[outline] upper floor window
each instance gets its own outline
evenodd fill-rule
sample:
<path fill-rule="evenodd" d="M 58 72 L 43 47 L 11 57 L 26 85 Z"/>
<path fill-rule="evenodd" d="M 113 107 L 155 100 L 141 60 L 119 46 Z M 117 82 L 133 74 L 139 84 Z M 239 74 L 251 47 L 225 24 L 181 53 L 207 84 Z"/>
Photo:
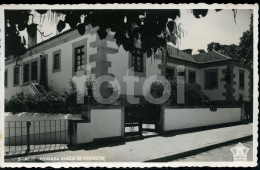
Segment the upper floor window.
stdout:
<path fill-rule="evenodd" d="M 36 80 L 37 80 L 38 76 L 38 65 L 37 61 L 35 61 L 31 63 L 31 81 Z"/>
<path fill-rule="evenodd" d="M 134 71 L 139 72 L 143 72 L 143 55 L 141 49 L 135 48 L 131 53 L 131 67 L 134 67 Z"/>
<path fill-rule="evenodd" d="M 196 72 L 194 71 L 189 71 L 188 74 L 188 79 L 189 77 L 188 82 L 191 83 L 196 83 Z"/>
<path fill-rule="evenodd" d="M 24 65 L 23 72 L 23 81 L 24 83 L 29 82 L 29 78 L 30 70 L 29 63 L 28 63 Z"/>
<path fill-rule="evenodd" d="M 19 85 L 20 76 L 20 72 L 19 69 L 21 68 L 17 67 L 14 67 L 14 85 Z"/>
<path fill-rule="evenodd" d="M 74 72 L 84 69 L 84 61 L 85 63 L 84 58 L 84 53 L 83 48 L 84 50 L 84 45 L 83 45 L 79 47 L 76 47 L 74 50 L 74 55 L 75 53 L 74 58 L 75 56 L 74 63 Z"/>
<path fill-rule="evenodd" d="M 243 88 L 242 89 L 245 87 L 244 78 L 245 74 L 244 71 L 240 70 L 239 73 L 239 88 Z"/>
<path fill-rule="evenodd" d="M 218 71 L 217 69 L 214 69 L 210 70 L 206 70 L 205 73 L 205 89 L 214 89 L 218 88 Z"/>
<path fill-rule="evenodd" d="M 5 87 L 9 86 L 8 85 L 8 71 L 6 69 L 5 74 L 5 81 L 4 79 L 5 83 Z"/>
<path fill-rule="evenodd" d="M 53 54 L 53 72 L 57 72 L 60 71 L 61 65 L 60 67 L 61 61 L 60 57 L 61 59 L 61 50 L 57 50 L 59 51 L 55 51 Z"/>

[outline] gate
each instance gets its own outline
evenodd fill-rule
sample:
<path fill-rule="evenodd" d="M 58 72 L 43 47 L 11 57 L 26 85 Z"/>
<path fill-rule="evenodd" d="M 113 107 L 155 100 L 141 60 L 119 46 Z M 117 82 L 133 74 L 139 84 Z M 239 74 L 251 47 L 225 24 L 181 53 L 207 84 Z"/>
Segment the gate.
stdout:
<path fill-rule="evenodd" d="M 146 104 L 144 105 L 135 105 L 125 106 L 125 136 L 133 136 L 138 135 L 142 136 L 144 131 L 145 132 L 153 132 L 158 133 L 160 129 L 160 120 L 161 106 L 159 105 L 150 104 Z"/>
<path fill-rule="evenodd" d="M 67 146 L 69 142 L 69 135 L 68 120 L 35 120 L 31 121 L 5 121 L 5 158 L 9 158 L 39 153 L 67 150 Z"/>

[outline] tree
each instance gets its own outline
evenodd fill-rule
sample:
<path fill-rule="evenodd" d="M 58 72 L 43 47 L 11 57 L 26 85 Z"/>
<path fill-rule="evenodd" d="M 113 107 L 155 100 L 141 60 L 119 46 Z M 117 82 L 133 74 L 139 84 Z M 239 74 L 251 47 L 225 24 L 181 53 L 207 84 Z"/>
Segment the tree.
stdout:
<path fill-rule="evenodd" d="M 198 49 L 198 51 L 201 55 L 201 53 L 205 53 L 205 50 L 203 49 Z"/>
<path fill-rule="evenodd" d="M 149 57 L 159 49 L 161 50 L 163 57 L 167 57 L 165 48 L 168 42 L 176 43 L 177 39 L 181 37 L 181 28 L 176 25 L 175 19 L 180 16 L 180 10 L 176 9 L 171 10 L 50 10 L 52 14 L 65 14 L 65 20 L 60 20 L 57 25 L 57 29 L 60 33 L 65 28 L 65 24 L 68 23 L 71 28 L 77 27 L 78 31 L 82 36 L 85 32 L 85 25 L 90 23 L 92 27 L 98 26 L 99 28 L 97 32 L 101 40 L 102 39 L 106 38 L 109 30 L 115 33 L 114 37 L 118 46 L 122 45 L 126 51 L 131 51 L 134 47 L 135 41 L 139 39 L 142 42 L 141 47 L 143 52 Z M 28 25 L 29 16 L 31 15 L 29 10 L 20 10 L 18 11 L 9 10 L 5 11 L 6 37 L 6 58 L 9 55 L 17 55 L 15 56 L 23 55 L 27 50 L 24 48 L 25 42 L 21 40 L 18 30 L 21 31 L 26 28 L 28 33 L 30 25 Z M 193 9 L 191 11 L 196 18 L 206 17 L 208 9 Z M 16 42 L 21 44 L 16 46 L 17 48 L 21 48 L 21 50 L 14 50 L 12 42 L 15 38 Z M 42 15 L 46 14 L 48 10 L 34 10 Z M 85 16 L 84 23 L 80 22 L 80 17 Z M 18 25 L 18 29 L 17 31 L 16 25 Z"/>
<path fill-rule="evenodd" d="M 253 15 L 251 15 L 251 19 L 249 27 L 250 27 L 249 30 L 245 31 L 240 39 L 239 47 L 240 47 L 239 51 L 241 56 L 240 55 L 241 60 L 245 65 L 250 66 L 252 67 L 253 61 Z"/>
<path fill-rule="evenodd" d="M 240 57 L 239 50 L 239 46 L 235 45 L 236 44 L 226 45 L 221 44 L 219 43 L 213 42 L 209 44 L 208 43 L 208 47 L 207 50 L 209 51 L 213 51 L 213 50 L 225 55 L 226 55 L 234 59 L 239 59 Z"/>
<path fill-rule="evenodd" d="M 228 56 L 234 59 L 236 59 L 240 61 L 242 63 L 247 66 L 252 67 L 253 59 L 253 15 L 251 15 L 250 29 L 244 32 L 241 38 L 240 37 L 240 42 L 238 46 L 234 44 L 229 45 L 225 45 L 215 42 L 211 42 L 208 46 L 207 50 L 209 51 L 213 51 L 214 50 L 220 53 Z"/>

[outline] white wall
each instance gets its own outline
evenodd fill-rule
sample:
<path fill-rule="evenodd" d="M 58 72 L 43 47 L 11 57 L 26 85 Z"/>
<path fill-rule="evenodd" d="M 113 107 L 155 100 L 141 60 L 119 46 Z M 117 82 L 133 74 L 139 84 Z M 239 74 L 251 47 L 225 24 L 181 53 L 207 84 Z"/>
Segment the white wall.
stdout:
<path fill-rule="evenodd" d="M 77 126 L 77 144 L 92 142 L 94 138 L 95 139 L 105 138 L 112 137 L 118 137 L 122 135 L 122 131 L 123 117 L 122 109 L 91 109 L 91 122 L 87 123 L 78 123 Z"/>
<path fill-rule="evenodd" d="M 241 118 L 241 108 L 218 108 L 216 112 L 210 111 L 210 109 L 208 108 L 165 108 L 164 111 L 164 117 L 163 121 L 164 127 L 164 131 L 183 129 L 187 128 L 200 127 L 204 126 L 222 124 L 224 123 L 239 122 Z"/>
<path fill-rule="evenodd" d="M 97 48 L 90 47 L 90 43 L 96 40 L 96 33 L 92 34 L 89 32 L 84 35 L 67 42 L 58 45 L 54 47 L 48 48 L 47 50 L 41 51 L 41 47 L 48 45 L 52 46 L 52 43 L 56 41 L 62 41 L 59 37 L 36 47 L 34 49 L 40 52 L 35 54 L 31 56 L 27 57 L 22 60 L 22 63 L 38 58 L 38 82 L 40 77 L 40 56 L 43 52 L 48 55 L 47 62 L 48 60 L 47 70 L 48 68 L 48 85 L 52 85 L 57 92 L 61 94 L 65 91 L 64 90 L 69 88 L 69 81 L 72 77 L 72 65 L 73 65 L 72 61 L 73 49 L 72 44 L 79 41 L 87 39 L 87 51 L 84 53 L 87 53 L 87 64 L 93 65 L 89 61 L 89 56 L 97 53 Z M 23 79 L 23 66 L 20 66 L 20 86 L 13 86 L 13 70 L 15 63 L 12 63 L 5 66 L 6 69 L 8 69 L 8 86 L 5 90 L 5 99 L 9 99 L 18 92 L 22 91 Z M 61 49 L 61 71 L 53 73 L 53 52 Z M 74 35 L 76 30 L 73 31 L 66 34 Z M 86 26 L 86 30 L 88 30 L 90 26 Z M 87 72 L 90 74 L 90 71 Z"/>
<path fill-rule="evenodd" d="M 121 94 L 126 96 L 127 92 L 126 90 L 127 86 L 125 81 L 123 81 L 123 77 L 127 75 L 132 76 L 136 76 L 134 77 L 139 78 L 139 82 L 135 82 L 135 86 L 130 86 L 127 88 L 134 88 L 134 94 L 137 95 L 143 95 L 143 85 L 145 80 L 149 77 L 155 75 L 160 75 L 161 71 L 158 67 L 159 64 L 161 64 L 161 59 L 156 59 L 152 56 L 148 59 L 144 53 L 144 55 L 145 72 L 143 75 L 141 72 L 141 74 L 134 72 L 132 67 L 130 67 L 130 56 L 129 52 L 125 51 L 121 44 L 119 48 L 115 42 L 108 41 L 107 46 L 116 49 L 118 49 L 118 53 L 112 54 L 107 54 L 108 61 L 111 61 L 111 74 L 114 74 L 116 78 L 119 82 L 121 86 Z M 139 48 L 140 48 L 140 44 L 138 43 L 135 45 Z"/>

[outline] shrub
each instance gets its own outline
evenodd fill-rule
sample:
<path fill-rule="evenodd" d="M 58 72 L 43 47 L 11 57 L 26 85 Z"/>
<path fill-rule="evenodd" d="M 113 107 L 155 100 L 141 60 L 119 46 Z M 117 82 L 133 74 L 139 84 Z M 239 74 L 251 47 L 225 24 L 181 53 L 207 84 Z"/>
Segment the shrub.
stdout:
<path fill-rule="evenodd" d="M 200 106 L 204 104 L 208 103 L 209 98 L 206 96 L 200 86 L 201 85 L 199 85 L 195 83 L 190 83 L 192 84 L 185 83 L 184 88 L 185 93 L 184 96 L 185 96 L 184 101 L 185 103 L 183 104 L 190 106 Z M 177 81 L 175 80 L 173 80 L 169 83 L 171 83 L 171 93 L 170 97 L 171 101 L 171 104 L 176 105 L 177 103 Z"/>
<path fill-rule="evenodd" d="M 5 111 L 7 112 L 11 112 L 15 113 L 20 112 L 28 112 L 49 113 L 69 113 L 74 114 L 79 112 L 79 107 L 76 103 L 76 101 L 77 89 L 75 85 L 71 80 L 70 83 L 70 89 L 66 91 L 65 90 L 64 96 L 62 96 L 55 92 L 53 88 L 49 88 L 48 92 L 47 90 L 42 90 L 40 94 L 25 94 L 24 92 L 20 92 L 13 96 L 12 97 L 9 101 L 5 99 Z"/>
<path fill-rule="evenodd" d="M 25 111 L 27 110 L 26 99 L 26 95 L 22 92 L 17 93 L 14 97 L 13 95 L 10 100 L 5 100 L 5 110 L 8 111 L 16 113 L 19 112 Z"/>
<path fill-rule="evenodd" d="M 163 94 L 165 85 L 164 87 L 164 84 L 160 81 L 155 81 L 151 84 L 150 89 L 150 95 L 151 93 L 152 97 L 157 98 L 161 97 Z"/>
<path fill-rule="evenodd" d="M 67 112 L 72 113 L 70 114 L 74 114 L 79 113 L 79 109 L 80 109 L 78 105 L 77 104 L 77 96 L 78 90 L 77 92 L 77 87 L 73 81 L 71 79 L 69 82 L 70 88 L 68 90 L 64 91 L 64 93 L 66 108 Z"/>

